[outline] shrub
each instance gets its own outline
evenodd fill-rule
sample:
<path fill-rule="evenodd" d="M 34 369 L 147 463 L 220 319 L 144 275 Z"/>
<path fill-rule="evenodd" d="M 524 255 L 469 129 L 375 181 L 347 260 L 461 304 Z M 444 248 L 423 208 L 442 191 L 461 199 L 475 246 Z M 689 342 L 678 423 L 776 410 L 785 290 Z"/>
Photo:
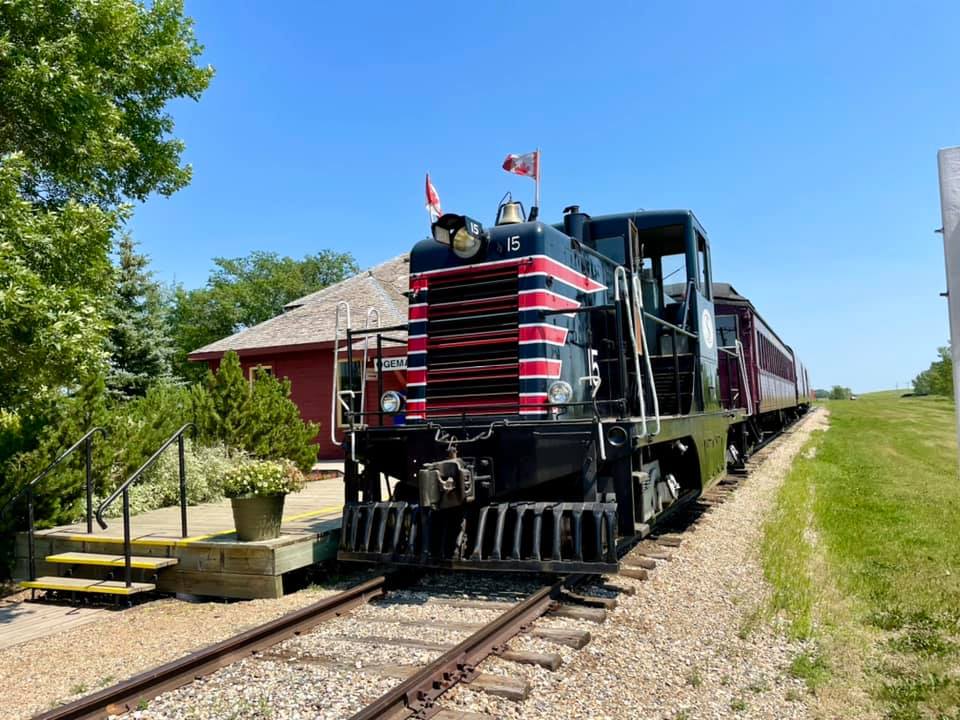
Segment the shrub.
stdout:
<path fill-rule="evenodd" d="M 206 447 L 197 445 L 186 439 L 184 456 L 186 473 L 187 501 L 189 505 L 218 501 L 224 498 L 224 480 L 230 471 L 240 465 L 249 462 L 246 454 L 220 446 Z M 167 449 L 145 475 L 130 488 L 131 514 L 136 514 L 179 504 L 179 462 L 176 444 Z M 107 510 L 108 517 L 119 517 L 122 513 L 122 505 L 118 500 Z"/>
<path fill-rule="evenodd" d="M 227 496 L 233 498 L 255 496 L 283 495 L 301 490 L 305 484 L 303 475 L 294 463 L 287 461 L 260 461 L 246 462 L 236 466 L 227 473 L 224 479 L 224 491 Z"/>
<path fill-rule="evenodd" d="M 216 372 L 208 372 L 203 383 L 192 388 L 190 396 L 192 411 L 198 430 L 198 437 L 201 442 L 240 448 L 261 459 L 290 460 L 302 468 L 308 468 L 316 459 L 316 446 L 312 443 L 319 430 L 318 424 L 303 422 L 297 407 L 290 398 L 290 382 L 275 378 L 265 373 L 257 373 L 253 383 L 244 378 L 237 353 L 227 352 Z"/>

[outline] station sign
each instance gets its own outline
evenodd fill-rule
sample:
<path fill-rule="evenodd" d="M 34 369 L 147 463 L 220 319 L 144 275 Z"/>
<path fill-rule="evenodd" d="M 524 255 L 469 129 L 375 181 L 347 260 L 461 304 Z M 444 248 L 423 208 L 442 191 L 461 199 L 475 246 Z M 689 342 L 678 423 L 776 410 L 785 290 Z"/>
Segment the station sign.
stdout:
<path fill-rule="evenodd" d="M 407 356 L 400 356 L 398 357 L 389 357 L 383 358 L 383 373 L 396 372 L 404 372 L 407 368 Z M 366 372 L 367 380 L 376 380 L 379 368 L 381 363 L 377 358 L 373 358 L 371 366 L 368 367 Z"/>

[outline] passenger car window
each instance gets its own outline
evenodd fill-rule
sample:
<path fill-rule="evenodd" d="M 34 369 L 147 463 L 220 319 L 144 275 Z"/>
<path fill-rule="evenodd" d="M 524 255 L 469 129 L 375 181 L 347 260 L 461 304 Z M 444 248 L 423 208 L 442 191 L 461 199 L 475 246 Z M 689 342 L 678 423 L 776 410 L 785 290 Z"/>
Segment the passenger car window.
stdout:
<path fill-rule="evenodd" d="M 719 347 L 731 347 L 735 346 L 738 336 L 738 318 L 734 315 L 717 315 L 716 320 L 717 341 Z"/>

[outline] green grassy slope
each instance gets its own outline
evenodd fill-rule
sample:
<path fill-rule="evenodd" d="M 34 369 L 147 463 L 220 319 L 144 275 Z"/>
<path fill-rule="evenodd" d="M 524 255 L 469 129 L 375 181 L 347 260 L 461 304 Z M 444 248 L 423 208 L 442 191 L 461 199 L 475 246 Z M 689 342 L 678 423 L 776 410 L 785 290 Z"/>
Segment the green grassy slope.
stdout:
<path fill-rule="evenodd" d="M 777 510 L 765 527 L 764 554 L 765 570 L 774 587 L 773 608 L 787 612 L 793 635 L 817 639 L 823 656 L 803 658 L 796 669 L 829 695 L 831 686 L 846 685 L 848 697 L 868 697 L 873 710 L 893 718 L 960 718 L 960 494 L 953 403 L 939 398 L 901 398 L 897 392 L 862 395 L 859 400 L 829 402 L 831 430 L 815 437 L 805 456 L 797 460 L 778 497 Z"/>

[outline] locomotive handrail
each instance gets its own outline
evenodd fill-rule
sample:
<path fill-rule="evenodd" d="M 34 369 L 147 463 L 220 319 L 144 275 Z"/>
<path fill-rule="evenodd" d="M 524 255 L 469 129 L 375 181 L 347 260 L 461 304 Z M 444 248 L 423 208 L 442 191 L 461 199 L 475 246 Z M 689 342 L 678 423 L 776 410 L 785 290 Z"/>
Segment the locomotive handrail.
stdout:
<path fill-rule="evenodd" d="M 641 342 L 644 358 L 644 363 L 647 370 L 649 385 L 652 397 L 654 409 L 654 414 L 656 422 L 656 431 L 651 435 L 656 437 L 661 431 L 661 423 L 659 401 L 655 379 L 650 358 L 649 345 L 646 338 L 646 333 L 645 326 L 643 322 L 644 309 L 642 295 L 640 288 L 640 282 L 636 273 L 631 273 L 633 296 L 634 302 L 641 315 L 640 330 Z"/>
<path fill-rule="evenodd" d="M 644 317 L 648 318 L 659 324 L 664 326 L 673 331 L 676 331 L 693 339 L 697 339 L 698 335 L 681 327 L 662 319 L 655 315 L 645 312 L 644 313 Z"/>
<path fill-rule="evenodd" d="M 360 379 L 361 386 L 360 395 L 360 403 L 361 423 L 363 420 L 363 415 L 366 410 L 366 370 L 368 358 L 369 343 L 370 335 L 368 331 L 371 329 L 371 322 L 374 317 L 376 324 L 375 329 L 379 330 L 380 326 L 380 314 L 378 308 L 370 306 L 367 310 L 364 329 L 363 361 L 361 366 Z M 379 397 L 377 402 L 379 403 Z"/>
<path fill-rule="evenodd" d="M 334 351 L 332 378 L 332 391 L 330 421 L 330 432 L 331 442 L 338 447 L 343 443 L 336 438 L 338 402 L 343 403 L 339 386 L 339 361 L 340 353 L 341 309 L 345 310 L 346 330 L 350 328 L 350 304 L 346 301 L 342 300 L 337 302 L 335 309 L 335 320 Z"/>
<path fill-rule="evenodd" d="M 632 349 L 632 357 L 636 377 L 637 395 L 640 407 L 642 434 L 647 435 L 646 411 L 644 394 L 639 358 L 639 351 L 636 334 L 635 321 L 631 300 L 632 291 L 630 282 L 628 281 L 625 267 L 621 265 L 616 267 L 614 275 L 614 296 L 615 302 L 621 302 L 621 278 L 623 283 L 624 293 L 622 300 L 624 304 L 628 320 L 628 326 Z"/>
<path fill-rule="evenodd" d="M 681 319 L 683 328 L 686 328 L 688 312 L 689 314 L 690 301 L 695 281 L 692 279 L 688 279 L 685 289 L 683 308 Z"/>

